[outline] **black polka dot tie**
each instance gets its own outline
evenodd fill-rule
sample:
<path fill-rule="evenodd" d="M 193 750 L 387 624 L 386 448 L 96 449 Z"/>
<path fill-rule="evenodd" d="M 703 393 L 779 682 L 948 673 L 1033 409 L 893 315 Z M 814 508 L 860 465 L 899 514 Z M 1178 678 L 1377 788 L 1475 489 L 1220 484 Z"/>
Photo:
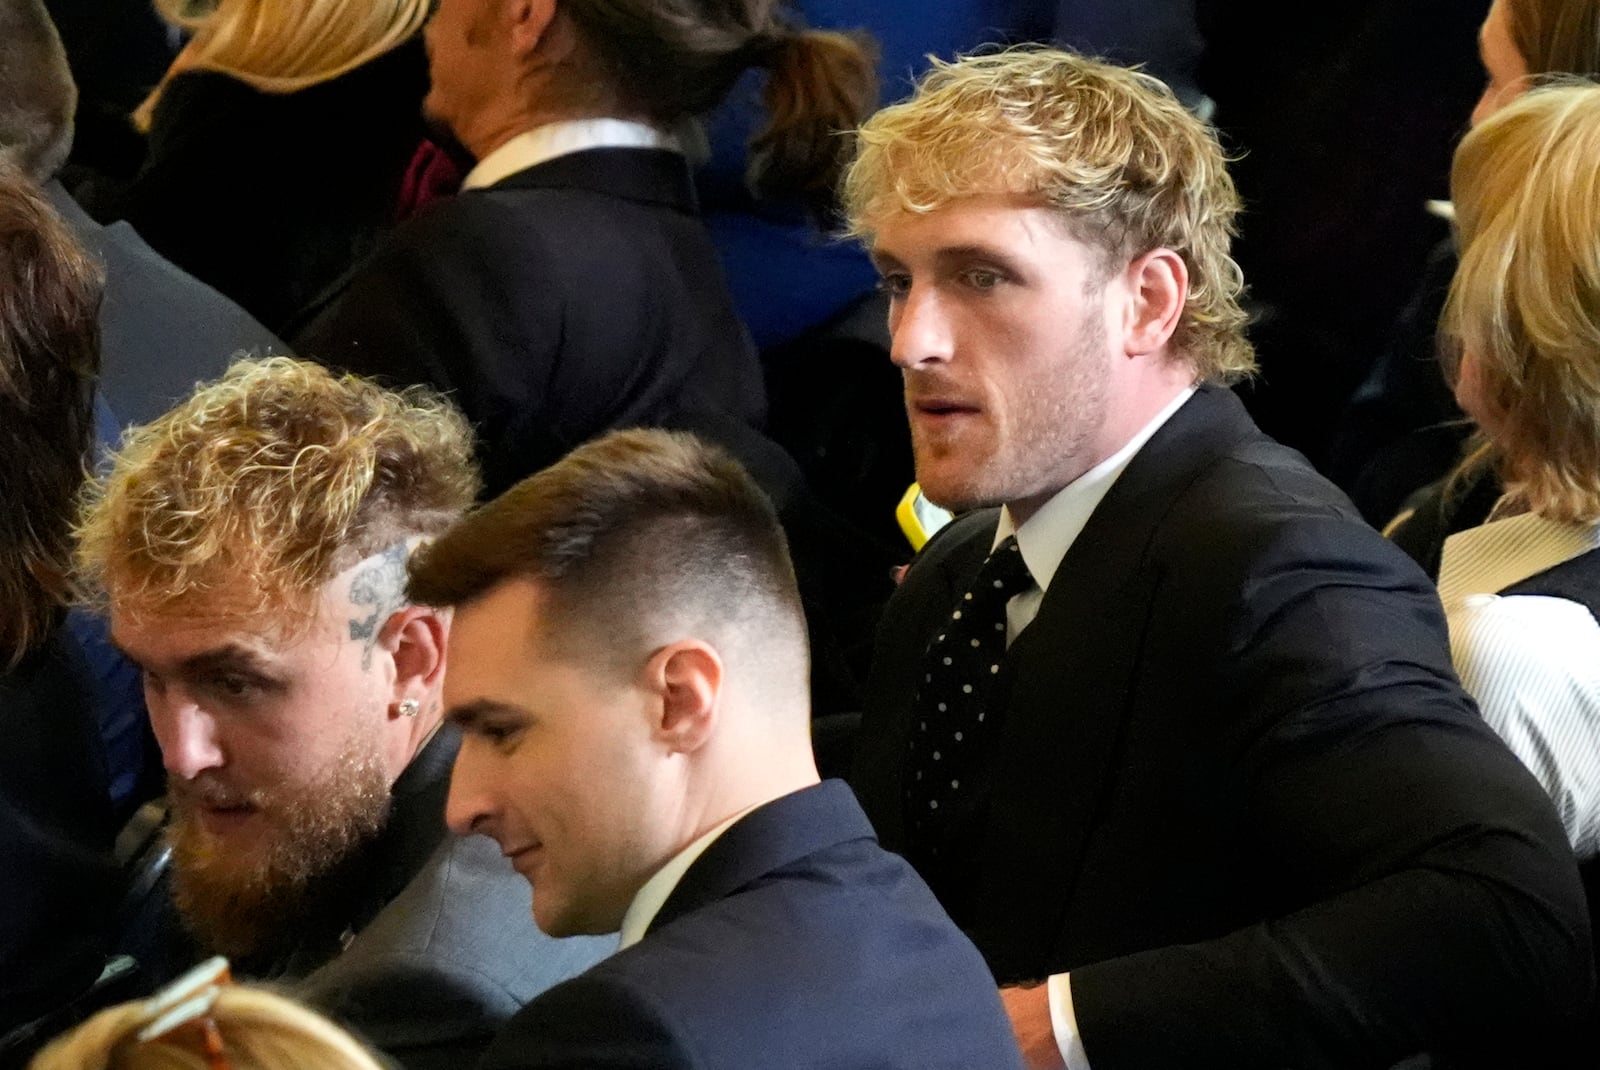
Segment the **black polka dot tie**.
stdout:
<path fill-rule="evenodd" d="M 907 854 L 914 864 L 937 863 L 950 823 L 974 788 L 973 782 L 995 721 L 987 704 L 1006 652 L 1006 602 L 1031 586 L 1032 581 L 1014 536 L 1003 541 L 983 564 L 970 590 L 964 595 L 927 649 L 914 703 L 910 748 L 910 771 L 905 790 Z"/>

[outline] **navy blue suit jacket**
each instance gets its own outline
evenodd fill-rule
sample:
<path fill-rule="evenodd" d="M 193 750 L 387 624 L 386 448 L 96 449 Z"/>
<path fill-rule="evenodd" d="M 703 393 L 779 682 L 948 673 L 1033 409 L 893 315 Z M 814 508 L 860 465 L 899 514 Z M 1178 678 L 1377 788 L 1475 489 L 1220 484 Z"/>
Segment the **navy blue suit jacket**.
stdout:
<path fill-rule="evenodd" d="M 827 781 L 760 807 L 726 830 L 687 871 L 640 942 L 540 996 L 515 1016 L 485 1056 L 484 1070 L 548 1068 L 651 1068 L 655 1070 L 787 1070 L 791 1068 L 948 1070 L 1010 1070 L 1022 1065 L 991 978 L 978 954 L 904 860 L 881 849 L 849 789 L 840 781 Z"/>

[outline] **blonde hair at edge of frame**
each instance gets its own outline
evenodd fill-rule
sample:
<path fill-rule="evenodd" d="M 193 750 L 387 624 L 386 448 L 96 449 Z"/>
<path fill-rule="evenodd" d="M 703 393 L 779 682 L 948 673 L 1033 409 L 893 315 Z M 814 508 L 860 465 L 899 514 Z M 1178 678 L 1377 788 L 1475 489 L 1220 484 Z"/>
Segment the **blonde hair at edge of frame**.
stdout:
<path fill-rule="evenodd" d="M 1075 238 L 1101 248 L 1109 259 L 1129 259 L 1155 248 L 1169 248 L 1182 255 L 1190 274 L 1188 299 L 1173 340 L 1174 346 L 1204 380 L 1227 384 L 1255 371 L 1254 353 L 1243 332 L 1248 318 L 1239 303 L 1243 275 L 1229 252 L 1240 202 L 1213 130 L 1185 110 L 1165 84 L 1146 74 L 1053 49 L 1018 48 L 935 63 L 910 100 L 881 110 L 859 129 L 857 155 L 845 179 L 844 200 L 851 233 L 870 240 L 875 221 L 894 211 L 928 213 L 953 200 L 980 193 L 1030 196 L 1059 211 Z"/>
<path fill-rule="evenodd" d="M 88 596 L 129 614 L 182 607 L 187 616 L 202 610 L 227 615 L 287 610 L 309 622 L 322 586 L 345 567 L 411 536 L 437 536 L 466 510 L 479 491 L 470 427 L 456 408 L 421 386 L 394 393 L 358 376 L 333 374 L 318 365 L 285 357 L 238 361 L 222 376 L 152 423 L 128 431 L 107 473 L 86 485 L 79 514 L 77 565 Z"/>
<path fill-rule="evenodd" d="M 167 80 L 180 71 L 201 69 L 222 72 L 266 93 L 288 93 L 334 79 L 397 47 L 419 32 L 430 14 L 430 0 L 154 0 L 158 12 L 171 24 L 193 35 L 174 68 L 132 114 L 135 127 L 148 132 L 156 104 Z"/>
<path fill-rule="evenodd" d="M 383 1070 L 383 1065 L 344 1030 L 289 999 L 266 990 L 244 986 L 227 986 L 219 991 L 210 1016 L 217 1024 L 227 1061 L 233 1070 L 297 1070 L 305 1066 L 321 1070 Z M 131 1002 L 104 1010 L 44 1048 L 33 1060 L 28 1070 L 206 1070 L 208 1064 L 201 1041 L 187 1028 L 147 1041 L 138 1040 L 138 1033 L 147 1021 L 143 1002 Z"/>
<path fill-rule="evenodd" d="M 1548 519 L 1587 523 L 1600 519 L 1600 187 L 1595 166 L 1600 157 L 1600 86 L 1582 83 L 1536 90 L 1519 97 L 1473 129 L 1458 147 L 1451 176 L 1462 256 L 1442 318 L 1448 359 L 1471 353 L 1480 405 L 1490 409 L 1494 439 L 1485 449 L 1498 454 L 1504 487 Z"/>

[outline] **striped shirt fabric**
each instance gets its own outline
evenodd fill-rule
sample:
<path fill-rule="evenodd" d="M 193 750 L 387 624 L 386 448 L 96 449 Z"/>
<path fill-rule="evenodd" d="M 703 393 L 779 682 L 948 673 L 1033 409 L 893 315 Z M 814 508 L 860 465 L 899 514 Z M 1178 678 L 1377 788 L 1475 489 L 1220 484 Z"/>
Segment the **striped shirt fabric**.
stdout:
<path fill-rule="evenodd" d="M 1498 520 L 1449 536 L 1444 545 L 1438 586 L 1449 624 L 1452 658 L 1464 686 L 1474 696 L 1485 719 L 1535 775 L 1553 799 L 1575 853 L 1581 860 L 1600 854 L 1600 626 L 1587 607 L 1565 599 L 1533 595 L 1501 596 L 1498 592 L 1599 546 L 1600 525 L 1569 524 L 1526 513 Z"/>

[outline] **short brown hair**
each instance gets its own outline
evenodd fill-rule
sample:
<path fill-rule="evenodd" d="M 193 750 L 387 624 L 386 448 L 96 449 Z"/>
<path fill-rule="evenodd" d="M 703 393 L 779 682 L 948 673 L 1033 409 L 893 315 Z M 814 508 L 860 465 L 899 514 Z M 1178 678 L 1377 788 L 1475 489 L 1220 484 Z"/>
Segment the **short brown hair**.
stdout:
<path fill-rule="evenodd" d="M 1254 353 L 1243 332 L 1247 317 L 1239 303 L 1244 279 L 1229 250 L 1240 203 L 1215 132 L 1184 109 L 1163 82 L 1138 72 L 1054 49 L 1020 48 L 935 63 L 910 100 L 878 111 L 859 131 L 857 155 L 845 178 L 844 201 L 852 232 L 870 239 L 876 220 L 888 211 L 929 212 L 954 199 L 979 194 L 1019 194 L 1058 210 L 1074 237 L 1125 261 L 1156 248 L 1169 248 L 1184 258 L 1191 284 L 1172 346 L 1208 381 L 1228 383 L 1254 371 Z"/>
<path fill-rule="evenodd" d="M 93 439 L 92 397 L 98 366 L 98 312 L 102 293 L 100 272 L 32 182 L 12 168 L 0 164 L 0 459 L 0 606 L 0 666 L 12 668 L 43 641 L 70 595 L 72 511 Z"/>
<path fill-rule="evenodd" d="M 708 629 L 725 638 L 754 630 L 791 643 L 804 658 L 805 625 L 785 538 L 771 503 L 737 461 L 723 451 L 685 433 L 638 429 L 610 433 L 585 445 L 476 510 L 411 558 L 410 594 L 419 603 L 444 606 L 471 602 L 504 580 L 533 579 L 550 598 L 561 626 L 546 637 L 560 650 L 587 656 L 600 653 L 625 666 L 654 643 L 663 629 Z"/>
<path fill-rule="evenodd" d="M 79 569 L 97 591 L 130 610 L 159 610 L 180 603 L 235 612 L 288 609 L 306 617 L 315 593 L 342 568 L 405 538 L 440 532 L 470 504 L 479 488 L 468 426 L 458 410 L 422 387 L 394 393 L 358 376 L 333 374 L 317 365 L 284 357 L 240 361 L 164 416 L 128 433 L 108 475 L 88 485 L 79 532 Z"/>

